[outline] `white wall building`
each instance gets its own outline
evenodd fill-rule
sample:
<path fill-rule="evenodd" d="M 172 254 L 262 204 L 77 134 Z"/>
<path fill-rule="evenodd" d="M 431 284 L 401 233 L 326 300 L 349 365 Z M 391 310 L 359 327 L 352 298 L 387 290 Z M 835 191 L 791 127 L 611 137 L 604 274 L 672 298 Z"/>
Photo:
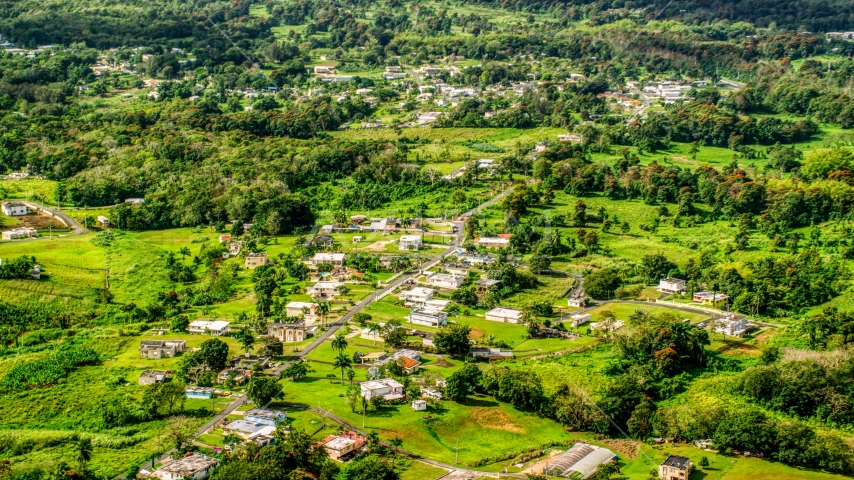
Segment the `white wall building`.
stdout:
<path fill-rule="evenodd" d="M 387 400 L 394 400 L 404 398 L 404 385 L 391 378 L 386 378 L 377 380 L 369 381 L 360 383 L 361 396 L 368 400 L 375 397 L 381 397 Z"/>
<path fill-rule="evenodd" d="M 190 323 L 188 327 L 188 332 L 191 334 L 204 334 L 220 336 L 228 333 L 230 329 L 229 328 L 230 322 L 224 321 L 213 321 L 197 320 Z"/>
<path fill-rule="evenodd" d="M 414 235 L 405 235 L 400 237 L 399 242 L 399 250 L 403 251 L 418 250 L 422 247 L 422 237 Z"/>
<path fill-rule="evenodd" d="M 522 311 L 516 309 L 497 307 L 485 313 L 485 319 L 491 321 L 510 323 L 519 323 L 522 315 Z"/>

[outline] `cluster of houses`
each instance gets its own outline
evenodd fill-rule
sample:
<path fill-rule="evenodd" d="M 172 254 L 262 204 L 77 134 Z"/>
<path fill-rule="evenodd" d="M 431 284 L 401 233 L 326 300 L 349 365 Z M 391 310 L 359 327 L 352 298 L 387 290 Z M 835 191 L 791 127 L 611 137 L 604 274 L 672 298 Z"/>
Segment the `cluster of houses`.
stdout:
<path fill-rule="evenodd" d="M 715 331 L 727 335 L 741 337 L 746 333 L 750 326 L 747 318 L 727 311 L 722 313 L 714 319 L 710 321 Z M 729 296 L 725 294 L 713 291 L 696 291 L 692 293 L 692 301 L 706 306 L 715 307 L 724 305 L 729 301 Z M 664 293 L 683 295 L 687 293 L 686 281 L 678 278 L 669 277 L 660 280 L 658 290 Z"/>
<path fill-rule="evenodd" d="M 14 201 L 8 201 L 0 204 L 0 211 L 7 216 L 22 216 L 27 215 L 31 212 L 28 206 L 22 202 Z M 7 231 L 3 231 L 1 235 L 3 240 L 11 240 L 29 238 L 33 238 L 37 236 L 37 231 L 35 228 L 25 227 L 18 227 Z"/>

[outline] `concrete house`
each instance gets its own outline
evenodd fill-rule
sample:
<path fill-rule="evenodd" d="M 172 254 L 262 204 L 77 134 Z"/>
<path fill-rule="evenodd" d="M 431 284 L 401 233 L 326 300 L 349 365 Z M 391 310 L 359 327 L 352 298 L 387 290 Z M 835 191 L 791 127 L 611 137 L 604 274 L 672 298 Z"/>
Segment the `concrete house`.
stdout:
<path fill-rule="evenodd" d="M 437 274 L 430 275 L 427 279 L 427 283 L 432 286 L 439 288 L 450 289 L 456 290 L 462 286 L 465 280 L 465 277 L 449 274 L 435 273 Z"/>
<path fill-rule="evenodd" d="M 2 232 L 2 240 L 11 240 L 29 238 L 33 238 L 37 236 L 37 231 L 35 228 L 25 227 L 21 227 L 10 230 Z"/>
<path fill-rule="evenodd" d="M 509 246 L 509 237 L 505 238 L 499 237 L 480 237 L 475 239 L 475 244 L 489 248 L 505 248 Z"/>
<path fill-rule="evenodd" d="M 574 295 L 569 297 L 567 301 L 568 306 L 570 307 L 583 308 L 586 304 L 586 300 L 583 294 L 581 295 Z"/>
<path fill-rule="evenodd" d="M 266 253 L 248 253 L 245 258 L 245 268 L 250 269 L 254 269 L 260 266 L 267 265 L 269 262 L 268 257 Z"/>
<path fill-rule="evenodd" d="M 686 289 L 686 281 L 681 279 L 669 277 L 668 278 L 660 280 L 658 288 L 658 291 L 666 293 L 674 294 L 678 294 L 685 293 Z"/>
<path fill-rule="evenodd" d="M 184 352 L 186 347 L 186 342 L 183 340 L 168 340 L 164 341 L 158 340 L 144 340 L 140 342 L 140 356 L 146 358 L 153 359 L 170 358 L 174 357 L 178 354 Z"/>
<path fill-rule="evenodd" d="M 345 285 L 341 282 L 327 281 L 319 281 L 313 286 L 307 288 L 307 293 L 313 297 L 317 298 L 328 299 L 340 294 L 340 290 Z"/>
<path fill-rule="evenodd" d="M 499 348 L 472 348 L 469 353 L 473 358 L 486 358 L 490 360 L 490 361 L 495 360 L 511 359 L 515 357 L 512 351 L 503 351 Z"/>
<path fill-rule="evenodd" d="M 591 314 L 577 314 L 571 316 L 571 325 L 574 327 L 578 327 L 585 324 L 589 323 L 591 319 Z"/>
<path fill-rule="evenodd" d="M 228 423 L 222 427 L 224 434 L 227 435 L 233 434 L 246 441 L 254 440 L 260 436 L 272 437 L 276 427 L 243 419 L 239 419 Z"/>
<path fill-rule="evenodd" d="M 404 390 L 404 386 L 392 378 L 385 378 L 383 379 L 361 382 L 360 385 L 361 396 L 367 400 L 378 397 L 391 401 L 401 399 L 405 397 Z"/>
<path fill-rule="evenodd" d="M 409 315 L 409 322 L 418 325 L 438 328 L 447 325 L 447 320 L 448 314 L 445 312 L 437 311 L 424 308 L 426 309 L 413 309 Z"/>
<path fill-rule="evenodd" d="M 338 435 L 326 436 L 320 443 L 326 451 L 330 458 L 334 460 L 339 461 L 346 456 L 361 449 L 366 443 L 365 439 L 352 431 L 347 431 Z"/>
<path fill-rule="evenodd" d="M 317 266 L 319 264 L 330 264 L 334 266 L 343 266 L 345 261 L 346 257 L 344 253 L 316 253 L 312 260 L 313 265 Z"/>
<path fill-rule="evenodd" d="M 727 335 L 741 337 L 745 334 L 748 328 L 748 323 L 746 317 L 736 315 L 730 312 L 726 312 L 722 317 L 714 320 L 715 331 L 722 334 Z"/>
<path fill-rule="evenodd" d="M 697 303 L 702 303 L 700 304 L 714 306 L 720 303 L 726 302 L 730 296 L 724 294 L 712 291 L 701 291 L 699 292 L 694 292 L 692 300 Z"/>
<path fill-rule="evenodd" d="M 693 465 L 689 458 L 675 455 L 670 455 L 658 468 L 659 480 L 687 480 L 692 469 Z"/>
<path fill-rule="evenodd" d="M 415 411 L 423 411 L 427 410 L 427 403 L 425 400 L 421 399 L 415 399 L 417 400 L 413 400 L 411 404 L 411 408 Z"/>
<path fill-rule="evenodd" d="M 510 323 L 519 323 L 523 311 L 517 309 L 497 307 L 485 313 L 485 319 L 491 321 Z"/>
<path fill-rule="evenodd" d="M 415 287 L 409 290 L 400 292 L 399 297 L 405 304 L 412 305 L 423 305 L 435 295 L 435 290 L 423 287 Z"/>
<path fill-rule="evenodd" d="M 229 326 L 231 322 L 223 321 L 213 321 L 197 320 L 190 323 L 188 327 L 188 332 L 191 334 L 204 334 L 220 336 L 227 334 L 230 330 Z"/>
<path fill-rule="evenodd" d="M 19 216 L 26 215 L 30 213 L 29 209 L 26 205 L 21 202 L 11 201 L 2 203 L 0 206 L 0 209 L 2 209 L 2 213 L 8 216 Z"/>
<path fill-rule="evenodd" d="M 287 414 L 288 413 L 276 410 L 259 408 L 254 408 L 246 413 L 244 417 L 246 420 L 260 424 L 271 426 L 275 426 L 287 419 Z"/>
<path fill-rule="evenodd" d="M 166 372 L 161 371 L 149 370 L 145 370 L 140 376 L 138 380 L 138 385 L 150 385 L 158 383 L 162 383 L 166 378 Z"/>
<path fill-rule="evenodd" d="M 168 461 L 149 475 L 148 478 L 154 478 L 162 480 L 202 480 L 209 477 L 211 470 L 220 462 L 217 459 L 194 453 L 179 459 Z"/>
<path fill-rule="evenodd" d="M 334 72 L 334 68 L 329 66 L 314 66 L 313 70 L 315 74 L 330 74 Z"/>
<path fill-rule="evenodd" d="M 422 237 L 413 235 L 405 235 L 400 237 L 399 242 L 399 250 L 403 251 L 418 250 L 422 247 Z"/>
<path fill-rule="evenodd" d="M 316 321 L 318 304 L 309 302 L 289 302 L 286 306 L 286 317 L 302 317 L 307 325 Z"/>
<path fill-rule="evenodd" d="M 185 394 L 187 398 L 206 399 L 213 398 L 214 389 L 209 387 L 201 387 L 189 386 L 185 388 Z"/>
<path fill-rule="evenodd" d="M 268 328 L 268 335 L 271 336 L 281 342 L 286 343 L 300 342 L 313 335 L 316 330 L 316 326 L 307 326 L 303 323 L 299 322 L 297 323 L 271 323 Z"/>

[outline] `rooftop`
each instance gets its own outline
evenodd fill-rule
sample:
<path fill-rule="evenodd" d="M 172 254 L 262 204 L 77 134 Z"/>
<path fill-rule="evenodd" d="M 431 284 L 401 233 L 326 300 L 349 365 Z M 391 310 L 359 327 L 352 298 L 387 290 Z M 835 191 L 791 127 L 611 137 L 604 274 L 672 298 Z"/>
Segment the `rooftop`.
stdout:
<path fill-rule="evenodd" d="M 690 459 L 686 457 L 674 455 L 670 455 L 661 465 L 665 466 L 674 467 L 683 470 L 691 465 Z"/>
<path fill-rule="evenodd" d="M 218 463 L 217 459 L 207 457 L 206 455 L 197 454 L 193 454 L 188 456 L 168 463 L 160 467 L 157 471 L 173 474 L 173 476 L 190 476 L 196 473 L 204 470 Z"/>

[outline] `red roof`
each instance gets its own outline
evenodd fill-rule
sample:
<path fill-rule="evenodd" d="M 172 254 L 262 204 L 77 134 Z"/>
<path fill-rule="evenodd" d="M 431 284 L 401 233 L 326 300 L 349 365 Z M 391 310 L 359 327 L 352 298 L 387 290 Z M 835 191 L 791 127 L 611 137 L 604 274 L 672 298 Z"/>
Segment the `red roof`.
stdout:
<path fill-rule="evenodd" d="M 498 238 L 502 238 L 507 239 L 511 238 L 514 235 L 512 234 L 497 234 Z"/>
<path fill-rule="evenodd" d="M 404 357 L 400 357 L 398 361 L 404 369 L 407 369 L 411 368 L 420 364 L 421 363 L 417 361 L 408 357 L 402 356 Z"/>

